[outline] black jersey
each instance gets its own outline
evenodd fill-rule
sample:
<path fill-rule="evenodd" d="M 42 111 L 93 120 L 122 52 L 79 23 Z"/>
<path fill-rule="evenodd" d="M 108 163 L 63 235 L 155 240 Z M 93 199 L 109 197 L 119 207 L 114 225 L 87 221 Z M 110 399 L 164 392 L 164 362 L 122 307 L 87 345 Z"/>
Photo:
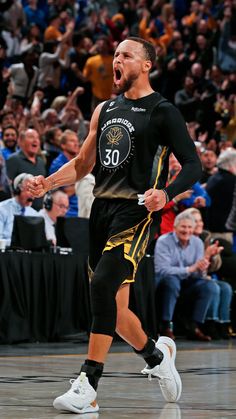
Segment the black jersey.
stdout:
<path fill-rule="evenodd" d="M 98 123 L 97 142 L 97 157 L 94 172 L 96 182 L 94 190 L 95 197 L 111 199 L 115 198 L 136 199 L 138 193 L 142 194 L 150 188 L 162 189 L 166 186 L 168 171 L 168 157 L 172 150 L 183 167 L 176 181 L 167 187 L 167 191 L 170 198 L 187 189 L 198 179 L 201 173 L 199 160 L 193 142 L 188 134 L 185 123 L 178 110 L 158 93 L 154 93 L 136 100 L 131 100 L 122 95 L 113 100 L 106 101 L 101 110 Z"/>

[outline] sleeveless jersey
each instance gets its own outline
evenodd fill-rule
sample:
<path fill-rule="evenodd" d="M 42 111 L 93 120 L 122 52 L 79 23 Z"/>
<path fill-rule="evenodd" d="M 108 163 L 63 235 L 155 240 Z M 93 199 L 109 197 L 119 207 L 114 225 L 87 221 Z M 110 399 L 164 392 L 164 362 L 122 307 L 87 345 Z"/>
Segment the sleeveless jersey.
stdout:
<path fill-rule="evenodd" d="M 95 197 L 113 199 L 113 198 L 132 199 L 137 199 L 137 193 L 143 193 L 148 189 L 152 187 L 161 188 L 165 187 L 168 170 L 168 166 L 169 146 L 165 142 L 157 125 L 156 120 L 156 113 L 160 104 L 164 102 L 169 103 L 158 93 L 155 92 L 137 100 L 126 99 L 124 95 L 120 95 L 116 99 L 106 101 L 101 110 L 98 123 L 97 142 L 97 154 L 96 163 L 93 171 L 96 181 L 94 191 Z"/>

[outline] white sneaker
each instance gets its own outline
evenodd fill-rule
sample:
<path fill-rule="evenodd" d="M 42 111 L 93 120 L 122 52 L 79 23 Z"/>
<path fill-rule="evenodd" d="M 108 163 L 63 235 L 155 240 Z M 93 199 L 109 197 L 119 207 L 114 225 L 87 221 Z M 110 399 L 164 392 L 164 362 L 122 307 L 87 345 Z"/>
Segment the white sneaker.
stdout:
<path fill-rule="evenodd" d="M 85 372 L 81 372 L 78 378 L 74 380 L 70 380 L 71 388 L 64 394 L 58 397 L 54 400 L 53 405 L 57 410 L 68 411 L 76 413 L 93 413 L 98 411 L 99 407 L 96 400 L 97 393 L 89 383 L 88 379 Z"/>
<path fill-rule="evenodd" d="M 167 402 L 174 402 L 178 401 L 181 395 L 182 389 L 182 383 L 179 374 L 176 369 L 175 365 L 176 351 L 176 347 L 175 342 L 171 339 L 165 336 L 161 336 L 156 343 L 156 347 L 162 352 L 164 356 L 162 362 L 158 365 L 151 369 L 148 365 L 140 372 L 147 375 L 151 381 L 151 376 L 158 377 L 160 386 L 163 396 Z M 172 348 L 172 354 L 170 354 L 170 351 L 167 345 Z"/>

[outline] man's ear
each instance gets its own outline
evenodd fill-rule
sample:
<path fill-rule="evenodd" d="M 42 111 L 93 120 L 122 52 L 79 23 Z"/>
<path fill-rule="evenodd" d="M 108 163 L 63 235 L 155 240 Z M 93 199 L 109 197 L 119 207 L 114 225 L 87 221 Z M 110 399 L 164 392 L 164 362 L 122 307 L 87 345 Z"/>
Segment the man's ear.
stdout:
<path fill-rule="evenodd" d="M 143 64 L 143 71 L 145 72 L 149 72 L 151 70 L 152 66 L 152 65 L 151 61 L 147 60 L 148 61 L 144 61 Z"/>

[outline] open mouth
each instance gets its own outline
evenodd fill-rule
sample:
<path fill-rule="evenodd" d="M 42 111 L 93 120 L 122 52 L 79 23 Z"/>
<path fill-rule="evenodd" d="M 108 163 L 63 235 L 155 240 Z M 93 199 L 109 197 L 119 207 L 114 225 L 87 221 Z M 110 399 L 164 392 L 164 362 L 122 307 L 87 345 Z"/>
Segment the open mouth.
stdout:
<path fill-rule="evenodd" d="M 119 84 L 120 81 L 122 77 L 122 74 L 120 70 L 119 69 L 115 69 L 114 72 L 114 82 L 115 84 Z"/>

